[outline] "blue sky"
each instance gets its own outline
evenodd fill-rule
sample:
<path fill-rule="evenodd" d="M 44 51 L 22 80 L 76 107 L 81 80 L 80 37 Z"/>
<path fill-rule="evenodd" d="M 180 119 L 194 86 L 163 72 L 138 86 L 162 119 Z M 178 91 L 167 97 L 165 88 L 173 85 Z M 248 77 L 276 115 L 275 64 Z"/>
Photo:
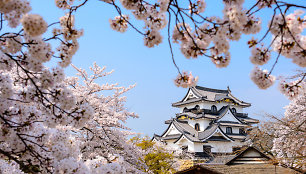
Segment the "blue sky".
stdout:
<path fill-rule="evenodd" d="M 143 45 L 143 38 L 137 33 L 130 28 L 126 33 L 118 33 L 110 28 L 108 20 L 117 15 L 114 8 L 102 2 L 96 1 L 90 1 L 87 5 L 78 10 L 76 17 L 76 22 L 77 28 L 83 28 L 85 32 L 83 37 L 80 40 L 80 48 L 74 57 L 72 61 L 76 66 L 86 69 L 94 62 L 101 66 L 107 66 L 108 71 L 113 69 L 116 71 L 110 76 L 100 82 L 103 83 L 113 83 L 117 82 L 121 85 L 126 86 L 137 83 L 135 88 L 127 93 L 127 105 L 128 110 L 138 113 L 140 117 L 139 119 L 130 119 L 127 124 L 133 131 L 143 133 L 150 136 L 154 133 L 161 134 L 166 127 L 164 121 L 174 116 L 178 109 L 171 107 L 171 103 L 181 100 L 188 89 L 178 88 L 174 85 L 173 80 L 176 76 L 177 72 L 172 63 L 171 57 L 166 38 L 166 29 L 162 31 L 164 35 L 163 43 L 156 47 L 152 48 L 148 48 Z M 253 66 L 249 61 L 250 51 L 246 43 L 252 36 L 247 36 L 236 42 L 232 42 L 230 50 L 232 59 L 230 65 L 224 69 L 218 69 L 207 57 L 201 57 L 197 59 L 189 60 L 183 57 L 177 45 L 174 46 L 174 52 L 177 63 L 181 70 L 191 70 L 193 74 L 199 76 L 199 80 L 198 85 L 213 88 L 224 89 L 229 85 L 233 94 L 240 99 L 252 103 L 251 107 L 245 110 L 252 117 L 263 119 L 265 113 L 280 115 L 284 112 L 283 107 L 290 102 L 278 91 L 276 84 L 267 90 L 261 90 L 249 79 L 249 74 Z M 53 0 L 32 0 L 32 13 L 40 13 L 48 23 L 56 22 L 59 17 L 64 15 L 64 12 L 56 8 Z M 284 75 L 291 74 L 297 67 L 288 59 L 281 57 L 277 66 L 273 73 L 276 75 Z M 221 14 L 222 9 L 221 1 L 217 4 L 207 3 L 207 8 L 206 15 Z M 267 21 L 271 19 L 271 14 L 265 11 L 262 27 L 267 27 Z M 69 77 L 76 72 L 69 68 L 65 71 Z M 264 68 L 270 69 L 275 59 L 274 57 Z M 140 27 L 142 27 L 142 22 L 135 22 Z M 270 36 L 266 41 L 270 41 Z"/>

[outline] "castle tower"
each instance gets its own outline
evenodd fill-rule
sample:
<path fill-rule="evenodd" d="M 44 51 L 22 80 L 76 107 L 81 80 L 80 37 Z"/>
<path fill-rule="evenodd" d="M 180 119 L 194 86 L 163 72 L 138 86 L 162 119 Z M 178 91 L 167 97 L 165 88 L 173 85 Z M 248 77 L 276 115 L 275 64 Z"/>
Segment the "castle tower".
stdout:
<path fill-rule="evenodd" d="M 240 100 L 233 96 L 229 88 L 226 90 L 212 89 L 198 86 L 190 88 L 184 98 L 180 101 L 172 104 L 173 107 L 177 107 L 180 110 L 176 117 L 164 122 L 169 125 L 168 127 L 161 136 L 154 134 L 153 141 L 160 141 L 173 148 L 179 148 L 195 154 L 196 157 L 207 157 L 214 153 L 232 153 L 233 147 L 238 147 L 243 145 L 246 137 L 245 129 L 252 124 L 258 123 L 258 120 L 248 117 L 248 113 L 243 113 L 243 108 L 250 107 L 251 104 Z"/>

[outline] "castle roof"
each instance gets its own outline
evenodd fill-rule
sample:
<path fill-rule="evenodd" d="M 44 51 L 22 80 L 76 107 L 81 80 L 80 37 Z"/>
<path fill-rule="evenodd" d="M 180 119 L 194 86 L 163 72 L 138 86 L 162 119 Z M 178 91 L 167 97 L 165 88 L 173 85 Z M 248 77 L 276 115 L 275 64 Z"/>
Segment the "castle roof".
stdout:
<path fill-rule="evenodd" d="M 247 174 L 245 173 L 255 174 L 259 173 L 264 174 L 271 174 L 269 173 L 282 174 L 284 173 L 289 174 L 296 174 L 304 172 L 284 167 L 279 165 L 275 165 L 269 160 L 273 159 L 269 156 L 268 156 L 255 147 L 254 146 L 250 146 L 241 151 L 237 154 L 228 155 L 214 156 L 212 160 L 205 163 L 199 163 L 196 165 L 187 169 L 178 172 L 175 174 L 184 174 L 203 173 L 207 173 L 212 174 L 216 173 L 237 174 Z"/>
<path fill-rule="evenodd" d="M 188 104 L 200 102 L 226 102 L 233 103 L 235 104 L 243 107 L 247 107 L 251 106 L 251 104 L 238 99 L 232 95 L 230 89 L 224 90 L 209 88 L 199 86 L 195 86 L 190 88 L 184 98 L 180 101 L 172 104 L 172 106 L 176 107 L 180 107 Z"/>
<path fill-rule="evenodd" d="M 183 138 L 185 138 L 193 142 L 197 142 L 218 141 L 234 141 L 234 139 L 229 136 L 230 135 L 225 134 L 221 128 L 219 123 L 214 123 L 209 126 L 203 131 L 197 132 L 193 127 L 189 125 L 187 121 L 184 121 L 174 118 L 170 120 L 167 121 L 171 122 L 166 130 L 161 136 L 154 134 L 153 139 L 155 138 L 155 139 L 159 141 L 162 140 L 171 140 L 169 139 L 175 140 L 174 143 L 178 142 L 179 141 Z M 172 126 L 173 127 L 181 134 L 167 134 L 169 130 Z M 216 133 L 222 134 L 220 135 L 222 136 L 215 137 L 217 136 L 212 136 Z"/>
<path fill-rule="evenodd" d="M 251 118 L 246 115 L 248 114 L 238 113 L 233 113 L 231 109 L 230 110 L 230 105 L 226 105 L 228 106 L 224 106 L 217 112 L 212 112 L 211 110 L 203 109 L 198 110 L 193 112 L 185 112 L 176 114 L 176 118 L 180 119 L 185 118 L 198 119 L 205 118 L 213 120 L 219 120 L 223 118 L 221 117 L 224 117 L 226 113 L 230 112 L 234 117 L 236 120 L 235 122 L 231 121 L 232 122 L 223 121 L 219 121 L 222 125 L 226 125 L 227 124 L 233 126 L 243 127 L 247 125 L 244 124 L 254 123 L 258 123 L 259 121 L 256 119 Z M 166 122 L 168 124 L 170 123 L 168 119 Z"/>
<path fill-rule="evenodd" d="M 258 164 L 267 163 L 270 159 L 271 161 L 271 157 L 268 156 L 255 147 L 254 146 L 250 146 L 243 150 L 239 153 L 233 158 L 225 163 L 226 165 L 237 164 L 247 164 L 254 163 Z"/>

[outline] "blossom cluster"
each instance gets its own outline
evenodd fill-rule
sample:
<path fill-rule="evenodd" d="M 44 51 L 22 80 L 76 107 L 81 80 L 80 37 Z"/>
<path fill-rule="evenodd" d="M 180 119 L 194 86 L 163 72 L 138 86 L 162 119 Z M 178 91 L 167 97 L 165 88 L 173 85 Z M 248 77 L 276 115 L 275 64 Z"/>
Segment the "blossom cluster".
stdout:
<path fill-rule="evenodd" d="M 1 159 L 0 160 L 0 172 L 3 174 L 13 174 L 11 173 L 18 174 L 26 174 L 20 170 L 19 167 L 20 167 L 17 163 L 13 161 L 9 162 L 5 160 Z"/>
<path fill-rule="evenodd" d="M 258 0 L 257 5 L 259 9 L 266 8 L 264 7 L 269 7 L 270 8 L 274 3 L 275 5 L 275 1 L 273 0 Z"/>
<path fill-rule="evenodd" d="M 202 13 L 205 11 L 206 5 L 205 1 L 201 0 L 197 0 L 196 3 L 190 3 L 189 8 L 191 10 L 188 12 L 192 14 L 193 13 L 197 14 Z"/>
<path fill-rule="evenodd" d="M 60 23 L 61 29 L 56 33 L 55 31 L 55 34 L 61 33 L 62 32 L 64 37 L 66 41 L 74 41 L 83 35 L 83 30 L 79 30 L 75 29 L 75 19 L 74 15 L 69 14 L 65 14 L 67 15 L 60 17 Z"/>
<path fill-rule="evenodd" d="M 73 3 L 75 1 L 73 0 L 55 0 L 55 3 L 57 7 L 66 10 L 64 9 L 69 9 Z"/>
<path fill-rule="evenodd" d="M 22 18 L 24 14 L 28 13 L 31 9 L 30 3 L 26 0 L 4 0 L 0 1 L 0 12 L 4 15 L 4 19 L 7 20 L 8 24 L 8 26 L 13 28 L 17 27 L 20 23 L 20 21 Z"/>
<path fill-rule="evenodd" d="M 33 37 L 38 36 L 46 32 L 47 28 L 47 24 L 41 16 L 37 14 L 25 14 L 21 20 L 22 25 L 24 30 L 28 35 Z"/>
<path fill-rule="evenodd" d="M 260 48 L 254 46 L 251 51 L 252 55 L 251 54 L 250 60 L 253 64 L 258 65 L 263 65 L 265 64 L 270 60 L 271 56 L 271 51 L 266 48 L 265 49 L 262 45 L 262 47 L 258 47 Z"/>
<path fill-rule="evenodd" d="M 279 89 L 281 93 L 282 93 L 286 96 L 291 100 L 297 97 L 303 93 L 306 89 L 305 82 L 300 79 L 294 81 L 288 82 L 284 80 L 280 81 L 279 85 Z"/>
<path fill-rule="evenodd" d="M 21 51 L 22 45 L 19 43 L 22 43 L 22 38 L 20 36 L 16 35 L 10 33 L 10 34 L 5 35 L 5 41 L 3 41 L 1 42 L 3 46 L 3 48 L 2 48 L 4 52 L 6 52 L 14 54 L 20 51 Z"/>
<path fill-rule="evenodd" d="M 275 82 L 275 77 L 271 75 L 270 76 L 267 70 L 263 70 L 256 66 L 255 66 L 253 70 L 251 72 L 250 76 L 252 81 L 261 89 L 266 89 L 270 87 L 272 84 L 273 86 L 274 80 Z"/>
<path fill-rule="evenodd" d="M 120 0 L 121 3 L 123 7 L 129 10 L 131 10 L 132 14 L 134 15 L 136 19 L 144 21 L 145 25 L 144 28 L 145 30 L 143 34 L 144 36 L 144 45 L 148 47 L 153 47 L 160 44 L 162 41 L 162 35 L 160 34 L 160 30 L 164 28 L 166 26 L 167 22 L 165 13 L 168 8 L 170 1 L 168 0 L 163 0 L 159 1 L 158 5 L 150 5 L 150 4 L 140 0 L 133 1 L 129 0 Z M 116 19 L 112 19 L 108 20 L 110 21 L 111 28 L 117 31 L 121 32 L 125 32 L 128 26 L 127 21 L 130 19 L 126 16 L 128 15 L 123 15 L 119 14 L 121 15 L 114 18 Z"/>
<path fill-rule="evenodd" d="M 125 15 L 121 15 L 123 16 L 116 16 L 115 19 L 111 20 L 111 19 L 109 20 L 111 28 L 114 30 L 119 31 L 117 32 L 122 32 L 122 33 L 126 31 L 128 27 L 128 23 L 127 22 L 129 19 L 129 17 Z"/>
<path fill-rule="evenodd" d="M 12 82 L 12 81 L 9 75 L 7 74 L 0 74 L 0 98 L 2 99 L 9 98 L 13 95 Z"/>
<path fill-rule="evenodd" d="M 190 71 L 189 75 L 187 72 L 183 71 L 183 73 L 178 75 L 174 81 L 175 85 L 178 87 L 188 88 L 192 87 L 196 85 L 198 80 L 198 77 L 193 77 L 192 73 Z"/>
<path fill-rule="evenodd" d="M 270 31 L 274 36 L 274 41 L 272 46 L 274 51 L 278 52 L 282 55 L 293 60 L 291 61 L 301 67 L 306 67 L 306 58 L 305 54 L 306 44 L 306 36 L 302 34 L 306 27 L 305 23 L 306 15 L 302 16 L 305 11 L 297 10 L 295 12 L 288 15 L 284 17 L 280 15 L 275 16 L 273 20 L 270 22 L 271 28 L 270 26 Z"/>

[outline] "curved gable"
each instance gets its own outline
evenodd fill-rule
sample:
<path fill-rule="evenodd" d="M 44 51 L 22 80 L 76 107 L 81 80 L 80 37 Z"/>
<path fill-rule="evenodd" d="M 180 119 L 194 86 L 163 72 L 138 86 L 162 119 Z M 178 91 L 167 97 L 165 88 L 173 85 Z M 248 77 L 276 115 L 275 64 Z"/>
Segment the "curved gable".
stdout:
<path fill-rule="evenodd" d="M 183 99 L 182 102 L 192 99 L 196 99 L 201 97 L 195 93 L 192 89 L 193 88 L 189 88 L 188 92 L 187 93 Z"/>
<path fill-rule="evenodd" d="M 186 140 L 190 142 L 197 142 L 199 141 L 195 141 L 191 139 L 187 136 L 184 134 L 183 134 L 174 142 L 173 143 L 175 144 L 181 141 Z"/>
<path fill-rule="evenodd" d="M 207 140 L 213 136 L 215 136 L 219 134 L 220 136 L 221 134 L 223 138 L 229 141 L 235 141 L 233 139 L 225 134 L 219 126 L 218 126 L 216 130 L 215 128 L 215 131 L 204 139 L 202 140 L 205 141 Z"/>
<path fill-rule="evenodd" d="M 173 121 L 168 127 L 164 133 L 163 132 L 162 137 L 164 137 L 168 135 L 177 134 L 181 134 L 181 132 L 174 126 Z"/>
<path fill-rule="evenodd" d="M 236 122 L 243 123 L 242 121 L 235 116 L 229 108 L 229 105 L 226 110 L 224 112 L 220 117 L 218 120 L 219 121 L 227 121 Z"/>

